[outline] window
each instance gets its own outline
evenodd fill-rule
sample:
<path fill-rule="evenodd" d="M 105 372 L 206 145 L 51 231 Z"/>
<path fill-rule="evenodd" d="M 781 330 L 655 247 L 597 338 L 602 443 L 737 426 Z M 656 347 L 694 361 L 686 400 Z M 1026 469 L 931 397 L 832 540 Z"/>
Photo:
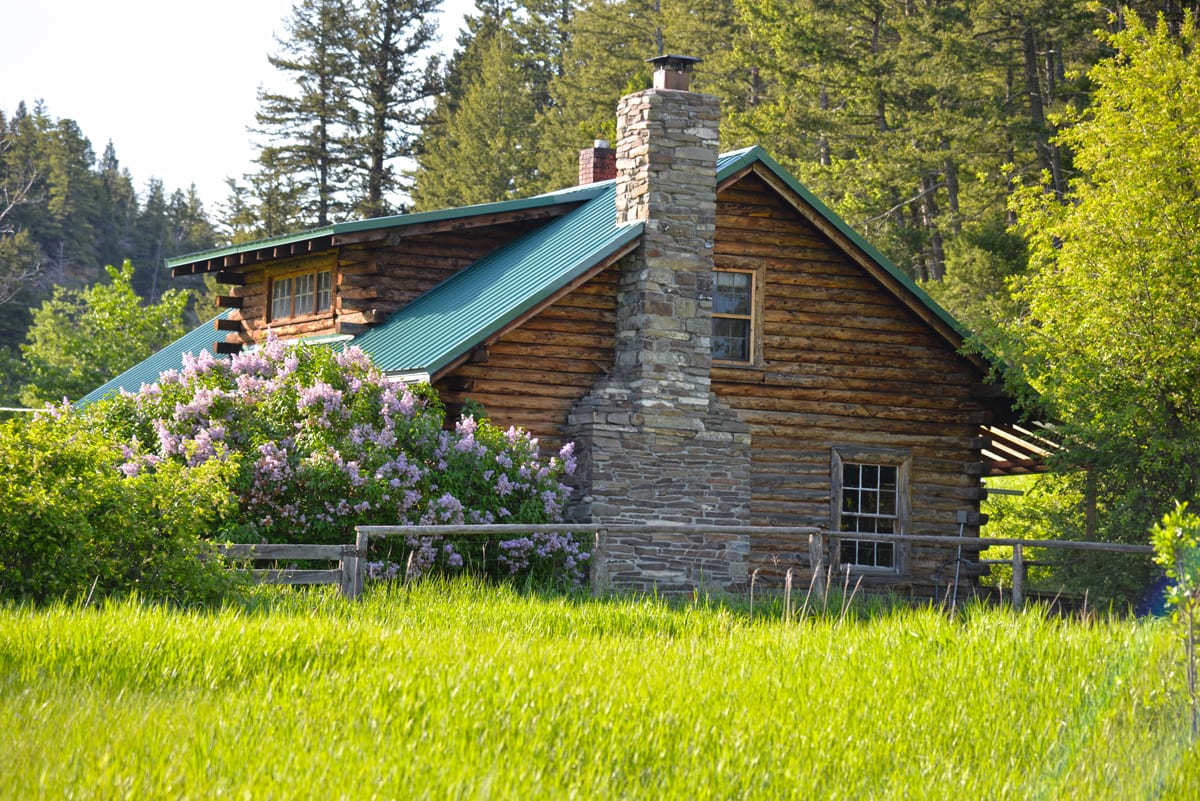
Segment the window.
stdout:
<path fill-rule="evenodd" d="M 308 316 L 325 312 L 330 310 L 332 301 L 332 270 L 304 273 L 273 279 L 271 286 L 270 312 L 272 320 Z"/>
<path fill-rule="evenodd" d="M 712 356 L 714 360 L 749 363 L 753 361 L 755 356 L 753 344 L 755 295 L 755 276 L 753 272 L 725 270 L 716 270 L 714 274 L 712 325 Z"/>
<path fill-rule="evenodd" d="M 902 542 L 853 535 L 890 534 L 903 534 L 908 528 L 908 481 L 910 459 L 907 454 L 835 449 L 833 455 L 834 529 L 841 533 L 837 559 L 842 566 L 899 572 L 902 567 Z"/>

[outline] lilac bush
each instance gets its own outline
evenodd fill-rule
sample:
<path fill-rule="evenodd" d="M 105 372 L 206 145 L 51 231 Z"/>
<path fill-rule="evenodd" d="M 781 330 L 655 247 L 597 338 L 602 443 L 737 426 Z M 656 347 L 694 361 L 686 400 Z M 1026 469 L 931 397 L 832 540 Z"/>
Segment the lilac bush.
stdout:
<path fill-rule="evenodd" d="M 233 464 L 231 489 L 238 500 L 238 513 L 226 521 L 217 536 L 244 542 L 348 542 L 355 525 L 559 523 L 570 489 L 563 481 L 576 467 L 570 444 L 549 459 L 542 459 L 537 440 L 521 429 L 504 429 L 467 415 L 446 431 L 444 410 L 429 385 L 411 386 L 390 381 L 361 350 L 285 344 L 272 336 L 258 349 L 217 360 L 207 352 L 185 358 L 182 369 L 164 372 L 157 384 L 95 404 L 97 421 L 122 441 L 121 473 L 127 477 L 158 469 L 167 460 L 193 468 L 216 459 Z M 582 581 L 585 555 L 569 538 L 522 539 L 498 544 L 489 558 L 496 572 L 521 574 L 554 562 L 570 581 Z M 485 550 L 413 536 L 406 543 L 412 555 L 404 561 L 410 572 L 462 567 L 467 559 L 482 560 Z"/>

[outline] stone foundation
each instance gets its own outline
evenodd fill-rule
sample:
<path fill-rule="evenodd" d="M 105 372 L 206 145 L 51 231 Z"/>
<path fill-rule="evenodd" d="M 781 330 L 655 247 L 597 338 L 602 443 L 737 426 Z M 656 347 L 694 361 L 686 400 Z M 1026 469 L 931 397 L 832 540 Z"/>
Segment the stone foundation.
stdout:
<path fill-rule="evenodd" d="M 749 534 L 743 533 L 723 533 L 703 529 L 693 532 L 667 528 L 661 531 L 622 532 L 619 525 L 598 533 L 593 547 L 591 584 L 593 591 L 601 594 L 615 590 L 674 596 L 701 593 L 744 593 L 748 585 Z"/>

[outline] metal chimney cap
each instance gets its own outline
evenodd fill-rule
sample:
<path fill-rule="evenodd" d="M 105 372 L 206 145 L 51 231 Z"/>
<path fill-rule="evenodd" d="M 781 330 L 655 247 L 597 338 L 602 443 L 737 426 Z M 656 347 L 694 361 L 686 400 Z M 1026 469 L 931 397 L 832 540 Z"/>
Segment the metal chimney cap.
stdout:
<path fill-rule="evenodd" d="M 647 62 L 654 65 L 653 85 L 655 89 L 664 89 L 684 91 L 690 91 L 690 78 L 692 67 L 702 59 L 694 57 L 670 54 L 647 59 Z"/>
<path fill-rule="evenodd" d="M 657 70 L 671 70 L 679 72 L 685 72 L 690 70 L 692 66 L 702 61 L 701 58 L 675 54 L 667 54 L 645 60 L 649 63 L 654 65 Z"/>

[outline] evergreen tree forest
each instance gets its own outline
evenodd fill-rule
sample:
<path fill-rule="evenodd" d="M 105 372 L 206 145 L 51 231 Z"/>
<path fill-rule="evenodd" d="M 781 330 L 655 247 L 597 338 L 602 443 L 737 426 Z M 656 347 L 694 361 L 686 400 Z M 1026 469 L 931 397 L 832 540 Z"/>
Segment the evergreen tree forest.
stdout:
<path fill-rule="evenodd" d="M 1114 92 L 1137 41 L 1158 53 L 1177 47 L 1178 84 L 1198 83 L 1191 17 L 1200 5 L 1196 0 L 1139 0 L 1120 8 L 1070 0 L 477 0 L 449 53 L 435 52 L 435 23 L 441 0 L 297 0 L 268 56 L 286 88 L 259 92 L 259 109 L 247 132 L 259 152 L 253 173 L 227 178 L 228 195 L 216 208 L 205 209 L 193 191 L 133 180 L 110 143 L 98 158 L 84 132 L 40 103 L 0 114 L 0 358 L 5 366 L 0 402 L 18 398 L 11 375 L 28 366 L 32 312 L 60 287 L 78 290 L 111 279 L 103 266 L 133 263 L 132 287 L 144 303 L 157 303 L 169 285 L 162 261 L 172 255 L 272 236 L 346 220 L 521 197 L 574 184 L 579 149 L 615 136 L 615 106 L 621 95 L 650 86 L 647 58 L 669 52 L 700 57 L 692 88 L 721 98 L 723 150 L 759 144 L 971 329 L 994 333 L 993 352 L 1048 360 L 1041 317 L 1055 307 L 1042 295 L 1071 229 L 1060 225 L 1060 210 L 1078 207 L 1095 165 L 1089 121 L 1106 112 L 1097 92 Z M 1168 399 L 1175 409 L 1200 405 L 1188 376 Z M 1168 159 L 1200 158 L 1169 145 L 1129 153 Z M 1053 383 L 1030 372 L 1031 384 L 1054 400 Z M 1072 390 L 1088 397 L 1086 376 L 1076 376 Z M 1188 187 L 1164 180 L 1155 186 L 1180 194 Z M 192 319 L 209 314 L 204 301 L 193 301 Z M 1037 345 L 1014 345 L 1015 331 Z"/>

